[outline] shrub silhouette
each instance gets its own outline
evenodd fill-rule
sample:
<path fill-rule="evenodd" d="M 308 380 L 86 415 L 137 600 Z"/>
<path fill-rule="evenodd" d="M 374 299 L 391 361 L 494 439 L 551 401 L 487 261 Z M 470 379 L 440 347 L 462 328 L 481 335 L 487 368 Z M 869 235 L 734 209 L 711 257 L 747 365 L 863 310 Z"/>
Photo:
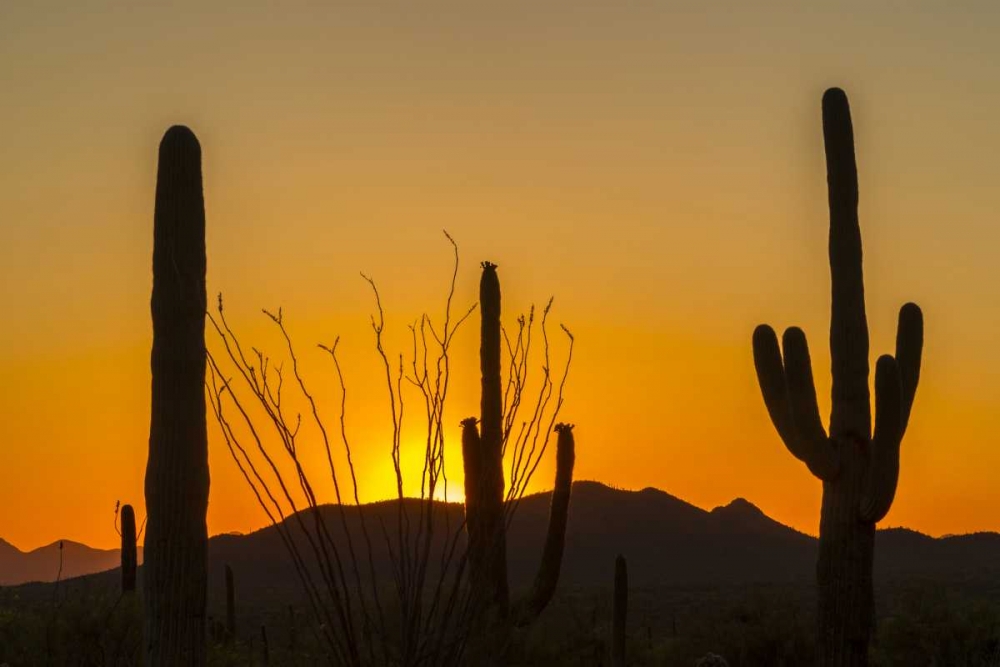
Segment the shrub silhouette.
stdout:
<path fill-rule="evenodd" d="M 553 380 L 546 323 L 551 300 L 541 316 L 541 353 L 544 357 L 537 398 L 525 395 L 534 316 L 520 317 L 511 337 L 499 325 L 500 294 L 494 266 L 484 266 L 484 366 L 483 420 L 486 445 L 480 438 L 475 417 L 462 423 L 462 443 L 466 474 L 467 521 L 452 521 L 450 507 L 437 499 L 439 490 L 447 500 L 445 408 L 451 371 L 450 352 L 456 331 L 474 312 L 475 304 L 457 318 L 451 311 L 459 265 L 458 245 L 444 232 L 453 248 L 454 264 L 443 320 L 438 326 L 425 314 L 409 327 L 413 343 L 411 363 L 395 365 L 384 347 L 385 317 L 375 280 L 362 274 L 374 292 L 376 311 L 370 320 L 391 409 L 391 458 L 396 485 L 392 516 L 383 522 L 373 506 L 361 506 L 345 418 L 347 388 L 337 355 L 338 341 L 319 345 L 333 365 L 340 392 L 338 426 L 330 428 L 304 376 L 281 310 L 264 312 L 284 339 L 287 366 L 254 347 L 244 347 L 227 321 L 220 294 L 217 316 L 209 315 L 225 356 L 209 355 L 208 397 L 230 453 L 289 553 L 318 625 L 319 639 L 337 665 L 467 665 L 505 659 L 513 627 L 532 622 L 551 599 L 557 583 L 562 556 L 574 457 L 572 426 L 556 424 L 573 348 L 573 336 L 563 327 L 570 343 L 562 378 Z M 557 474 L 540 572 L 527 597 L 510 607 L 505 548 L 506 530 L 555 430 Z M 315 473 L 298 458 L 301 418 L 282 408 L 283 387 L 305 403 L 305 416 L 327 458 L 326 472 L 337 502 L 325 509 L 314 485 Z M 422 410 L 407 410 L 425 429 L 423 470 L 407 471 L 402 458 L 404 387 L 411 387 Z M 417 476 L 419 496 L 405 497 L 403 477 Z M 509 357 L 506 379 L 500 380 L 502 339 Z M 391 586 L 380 583 L 386 573 L 375 564 L 384 558 L 391 572 Z M 529 417 L 511 434 L 523 403 Z M 338 439 L 346 467 L 333 462 Z M 510 462 L 510 483 L 505 486 L 503 456 Z M 290 368 L 291 382 L 283 383 L 282 368 Z M 348 479 L 338 483 L 338 466 Z M 287 472 L 275 462 L 285 458 Z"/>
<path fill-rule="evenodd" d="M 175 125 L 166 132 L 160 144 L 154 219 L 153 278 L 151 306 L 153 324 L 151 420 L 145 490 L 148 517 L 144 557 L 146 667 L 185 665 L 196 667 L 206 664 L 205 628 L 207 536 L 206 516 L 209 486 L 205 392 L 206 351 L 205 344 L 206 286 L 205 216 L 203 199 L 200 144 L 190 128 Z"/>
<path fill-rule="evenodd" d="M 868 665 L 868 648 L 874 621 L 873 566 L 875 526 L 889 511 L 898 482 L 900 442 L 906 428 L 919 376 L 923 331 L 921 310 L 914 304 L 908 303 L 900 309 L 895 356 L 882 355 L 877 362 L 875 384 L 875 428 L 872 434 L 869 386 L 869 345 L 864 298 L 861 237 L 857 214 L 858 192 L 851 117 L 847 97 L 841 89 L 830 89 L 824 94 L 822 107 L 830 208 L 829 254 L 832 282 L 832 306 L 830 339 L 833 382 L 829 436 L 821 423 L 805 334 L 795 326 L 784 331 L 782 355 L 775 332 L 767 325 L 758 326 L 753 335 L 753 351 L 758 380 L 770 418 L 788 450 L 823 482 L 818 565 L 818 663 L 825 667 Z"/>

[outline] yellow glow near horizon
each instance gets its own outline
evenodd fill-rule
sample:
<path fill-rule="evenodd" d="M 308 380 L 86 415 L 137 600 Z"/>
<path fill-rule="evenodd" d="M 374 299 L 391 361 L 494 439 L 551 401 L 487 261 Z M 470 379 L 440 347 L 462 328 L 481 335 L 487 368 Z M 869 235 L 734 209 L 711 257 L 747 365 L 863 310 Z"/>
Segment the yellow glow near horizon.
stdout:
<path fill-rule="evenodd" d="M 506 319 L 555 295 L 553 322 L 570 325 L 578 342 L 562 417 L 577 424 L 577 477 L 636 489 L 652 485 L 706 509 L 745 496 L 778 521 L 816 533 L 821 485 L 785 451 L 769 423 L 754 376 L 749 337 L 757 323 L 803 326 L 809 336 L 822 411 L 829 411 L 827 217 L 819 97 L 830 84 L 847 89 L 855 116 L 872 359 L 892 349 L 898 306 L 912 299 L 925 309 L 925 365 L 903 451 L 898 494 L 884 525 L 904 525 L 935 534 L 1000 529 L 1000 450 L 991 417 L 1000 396 L 1000 281 L 996 280 L 1000 90 L 995 84 L 1000 9 L 983 1 L 957 8 L 931 2 L 810 5 L 784 0 L 755 3 L 507 3 L 486 8 L 452 0 L 336 4 L 245 2 L 238 12 L 193 1 L 129 9 L 101 0 L 84 4 L 9 3 L 0 10 L 0 75 L 5 93 L 0 122 L 7 130 L 0 167 L 0 294 L 4 312 L 0 335 L 0 508 L 0 537 L 26 549 L 62 538 L 114 547 L 114 501 L 133 503 L 141 520 L 148 429 L 152 210 L 158 140 L 169 124 L 190 124 L 203 144 L 208 230 L 209 293 L 224 292 L 230 316 L 246 340 L 281 351 L 259 309 L 283 306 L 307 372 L 334 421 L 336 388 L 327 361 L 312 345 L 339 336 L 348 392 L 348 422 L 363 501 L 386 497 L 395 489 L 387 454 L 387 406 L 369 324 L 372 294 L 357 272 L 376 277 L 387 310 L 390 353 L 407 350 L 406 325 L 423 312 L 439 318 L 452 265 L 442 227 L 456 237 L 462 255 L 455 310 L 476 301 L 479 260 L 499 263 Z M 251 531 L 266 522 L 210 419 L 210 532 Z M 460 419 L 478 412 L 478 318 L 472 317 L 455 342 L 451 401 L 447 414 L 449 493 L 461 491 Z M 409 432 L 404 442 L 408 478 L 419 473 L 418 439 Z M 538 471 L 532 490 L 551 487 L 551 456 Z M 311 461 L 322 472 L 323 457 L 310 440 Z"/>

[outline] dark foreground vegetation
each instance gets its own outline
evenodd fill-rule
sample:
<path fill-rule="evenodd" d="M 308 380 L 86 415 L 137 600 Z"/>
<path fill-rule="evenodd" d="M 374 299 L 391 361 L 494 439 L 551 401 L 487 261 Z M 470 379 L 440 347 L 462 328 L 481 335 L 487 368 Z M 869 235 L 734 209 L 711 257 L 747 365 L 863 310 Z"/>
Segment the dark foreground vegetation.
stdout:
<path fill-rule="evenodd" d="M 723 656 L 732 667 L 812 665 L 815 661 L 815 588 L 807 584 L 688 587 L 648 586 L 630 590 L 625 664 L 690 667 L 709 651 Z M 120 597 L 116 572 L 60 583 L 36 584 L 0 589 L 0 663 L 15 667 L 31 665 L 141 665 L 141 605 L 134 596 Z M 1000 585 L 911 581 L 879 587 L 876 631 L 870 654 L 873 666 L 997 667 L 1000 663 Z M 610 665 L 612 600 L 609 588 L 580 587 L 563 589 L 531 628 L 511 638 L 510 665 Z M 316 629 L 297 600 L 289 606 L 241 607 L 234 641 L 227 638 L 224 592 L 209 595 L 209 665 L 306 665 L 326 663 Z"/>

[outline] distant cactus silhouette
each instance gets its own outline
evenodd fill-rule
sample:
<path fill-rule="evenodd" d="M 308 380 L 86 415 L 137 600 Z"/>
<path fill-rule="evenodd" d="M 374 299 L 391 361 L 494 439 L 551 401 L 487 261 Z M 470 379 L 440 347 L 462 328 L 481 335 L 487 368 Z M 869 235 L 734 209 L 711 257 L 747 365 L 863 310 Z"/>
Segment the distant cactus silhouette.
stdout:
<path fill-rule="evenodd" d="M 575 444 L 571 425 L 559 424 L 554 428 L 558 434 L 556 448 L 557 468 L 548 528 L 540 566 L 531 590 L 511 608 L 507 576 L 504 474 L 503 461 L 505 437 L 503 384 L 501 370 L 501 292 L 495 264 L 483 262 L 480 282 L 481 346 L 480 352 L 482 381 L 480 430 L 474 417 L 462 421 L 470 580 L 480 605 L 502 619 L 509 618 L 517 626 L 530 624 L 547 605 L 557 585 L 562 560 L 575 454 Z"/>
<path fill-rule="evenodd" d="M 230 565 L 226 564 L 224 569 L 225 573 L 226 615 L 226 643 L 230 644 L 235 640 L 236 634 L 235 609 L 235 600 L 234 579 L 232 570 Z"/>
<path fill-rule="evenodd" d="M 900 309 L 895 356 L 883 355 L 877 362 L 875 384 L 875 427 L 872 435 L 869 384 L 869 344 L 864 298 L 861 237 L 857 214 L 858 190 L 851 117 L 847 97 L 841 89 L 829 89 L 823 97 L 823 121 L 829 193 L 830 222 L 829 253 L 832 280 L 831 351 L 833 382 L 829 437 L 821 424 L 805 334 L 795 326 L 784 331 L 782 356 L 774 330 L 763 324 L 753 334 L 754 360 L 763 397 L 772 422 L 788 450 L 824 482 L 817 575 L 818 582 L 819 664 L 824 667 L 867 666 L 868 650 L 874 619 L 873 568 L 875 525 L 889 511 L 898 482 L 900 442 L 906 428 L 919 377 L 923 334 L 922 311 L 914 304 L 908 303 Z"/>
<path fill-rule="evenodd" d="M 626 655 L 625 644 L 628 598 L 628 577 L 626 560 L 622 555 L 618 555 L 615 564 L 613 608 L 611 662 L 612 667 L 626 667 Z"/>
<path fill-rule="evenodd" d="M 205 213 L 203 200 L 200 144 L 190 129 L 175 125 L 166 132 L 160 144 L 154 219 L 153 280 L 151 307 L 153 324 L 151 421 L 145 491 L 148 516 L 144 556 L 145 642 L 147 667 L 185 665 L 199 667 L 206 662 L 205 627 L 205 605 L 207 542 L 206 514 L 209 488 L 205 391 L 206 354 L 204 330 L 206 307 Z"/>
<path fill-rule="evenodd" d="M 121 563 L 122 593 L 130 593 L 135 591 L 136 583 L 137 557 L 137 536 L 134 510 L 131 505 L 125 504 L 121 509 L 121 548 L 120 555 Z"/>

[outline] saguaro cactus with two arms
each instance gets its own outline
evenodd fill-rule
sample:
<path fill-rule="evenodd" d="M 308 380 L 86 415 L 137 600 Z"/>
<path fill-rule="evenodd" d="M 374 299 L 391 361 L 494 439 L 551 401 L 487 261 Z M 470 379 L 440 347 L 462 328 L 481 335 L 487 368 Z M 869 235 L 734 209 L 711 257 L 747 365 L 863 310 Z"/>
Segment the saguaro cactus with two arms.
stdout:
<path fill-rule="evenodd" d="M 526 625 L 532 622 L 548 604 L 557 585 L 564 547 L 575 454 L 575 444 L 571 425 L 558 423 L 556 450 L 557 468 L 547 533 L 540 566 L 531 590 L 511 608 L 507 577 L 505 504 L 503 460 L 504 448 L 504 425 L 501 362 L 501 292 L 495 264 L 484 262 L 480 285 L 482 394 L 480 426 L 474 417 L 463 421 L 463 458 L 465 474 L 466 510 L 470 580 L 479 605 L 501 619 L 509 619 L 516 625 Z"/>
<path fill-rule="evenodd" d="M 151 307 L 153 324 L 151 421 L 145 487 L 147 514 L 144 561 L 146 667 L 185 665 L 199 667 L 206 662 L 205 627 L 207 539 L 206 516 L 209 488 L 205 393 L 206 352 L 204 330 L 206 311 L 206 280 L 205 217 L 202 185 L 201 148 L 194 134 L 187 127 L 171 126 L 160 143 L 154 221 L 153 280 Z"/>
<path fill-rule="evenodd" d="M 820 420 L 805 334 L 795 326 L 784 331 L 782 351 L 772 328 L 761 324 L 753 334 L 754 360 L 763 397 L 772 422 L 789 451 L 823 482 L 823 491 L 817 578 L 818 582 L 819 664 L 824 667 L 852 667 L 868 665 L 868 647 L 874 622 L 873 569 L 875 524 L 888 513 L 898 481 L 900 444 L 907 425 L 919 376 L 923 334 L 922 313 L 915 304 L 908 303 L 900 309 L 895 356 L 884 355 L 877 361 L 875 384 L 875 428 L 872 434 L 869 383 L 869 344 L 864 297 L 861 238 L 857 212 L 858 190 L 852 125 L 847 97 L 841 89 L 828 89 L 823 98 L 823 122 L 828 180 L 830 218 L 829 253 L 832 280 L 831 347 L 832 377 L 832 410 L 828 435 Z"/>

